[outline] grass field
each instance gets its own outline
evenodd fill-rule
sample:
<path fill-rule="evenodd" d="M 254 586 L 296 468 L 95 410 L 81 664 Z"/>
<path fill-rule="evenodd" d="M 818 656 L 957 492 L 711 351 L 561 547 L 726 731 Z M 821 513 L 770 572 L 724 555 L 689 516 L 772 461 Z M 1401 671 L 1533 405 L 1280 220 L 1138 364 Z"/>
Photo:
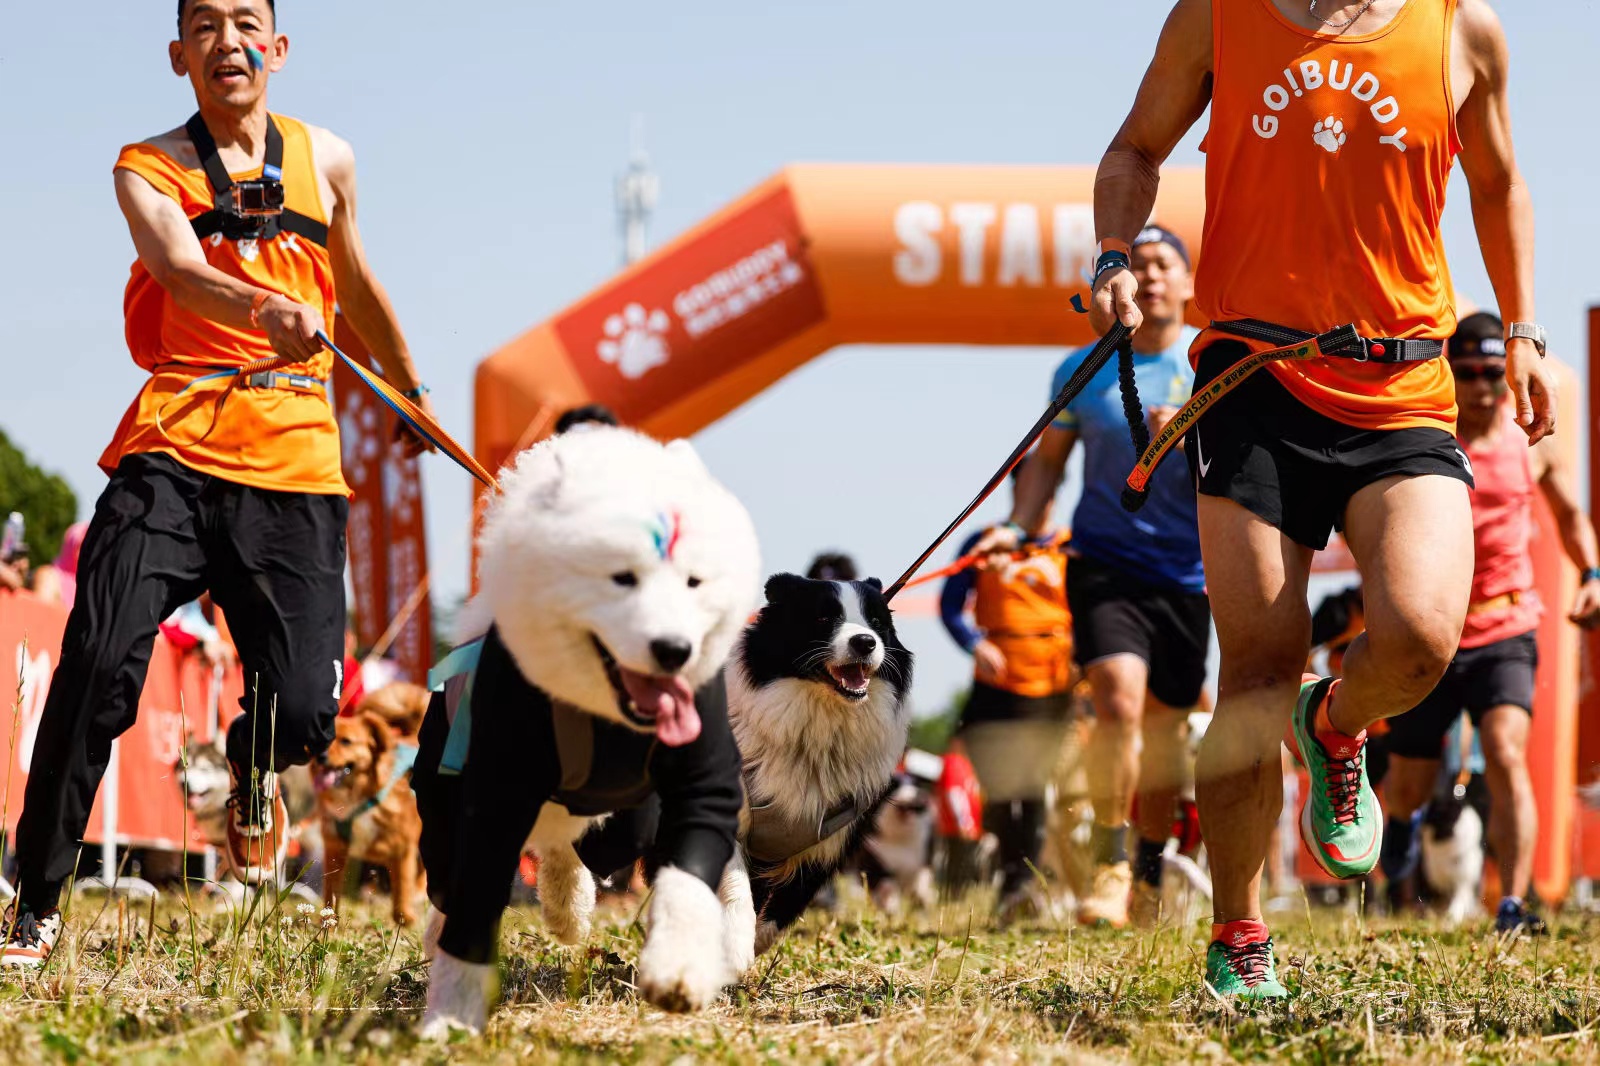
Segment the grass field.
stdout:
<path fill-rule="evenodd" d="M 1481 923 L 1454 933 L 1419 924 L 1366 926 L 1347 911 L 1308 911 L 1276 923 L 1281 972 L 1296 995 L 1288 1007 L 1238 1013 L 1217 1002 L 1198 981 L 1205 929 L 1167 929 L 1150 935 L 1030 925 L 1002 932 L 989 928 L 982 896 L 892 921 L 847 904 L 842 918 L 815 913 L 722 1004 L 699 1016 L 675 1018 L 641 1005 L 631 986 L 638 933 L 631 910 L 607 911 L 587 951 L 561 950 L 542 931 L 537 910 L 515 910 L 506 921 L 503 1001 L 484 1036 L 443 1047 L 413 1037 L 426 989 L 416 935 L 395 933 L 382 906 L 348 908 L 336 925 L 294 900 L 245 916 L 210 902 L 143 904 L 79 897 L 57 956 L 43 975 L 0 985 L 0 1062 L 351 1062 L 420 1063 L 441 1061 L 796 1062 L 1098 1061 L 1533 1062 L 1598 1058 L 1595 920 L 1556 921 L 1552 938 L 1498 945 Z"/>

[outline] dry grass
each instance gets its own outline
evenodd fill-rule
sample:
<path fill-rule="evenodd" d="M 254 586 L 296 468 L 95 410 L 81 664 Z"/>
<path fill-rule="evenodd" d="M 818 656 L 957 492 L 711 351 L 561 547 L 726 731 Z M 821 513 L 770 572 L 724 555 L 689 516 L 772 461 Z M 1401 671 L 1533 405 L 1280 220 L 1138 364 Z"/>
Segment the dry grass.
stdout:
<path fill-rule="evenodd" d="M 332 928 L 291 900 L 244 916 L 208 903 L 128 906 L 82 896 L 56 959 L 43 975 L 0 986 L 0 1062 L 260 1062 L 613 1061 L 836 1062 L 1285 1060 L 1299 1062 L 1535 1062 L 1598 1057 L 1595 921 L 1558 922 L 1549 940 L 1498 945 L 1482 925 L 1454 933 L 1415 925 L 1367 927 L 1343 912 L 1317 911 L 1277 924 L 1280 964 L 1295 997 L 1289 1007 L 1237 1013 L 1216 1002 L 1199 982 L 1204 928 L 1134 934 L 1036 926 L 1001 932 L 988 927 L 982 898 L 892 921 L 850 905 L 841 919 L 815 913 L 722 1005 L 698 1017 L 672 1017 L 641 1005 L 631 986 L 638 933 L 630 911 L 609 911 L 587 952 L 561 951 L 543 932 L 536 909 L 513 911 L 506 920 L 503 1003 L 483 1038 L 443 1047 L 417 1043 L 412 1034 L 423 1000 L 425 975 L 415 934 L 395 934 L 379 906 L 353 908 Z"/>

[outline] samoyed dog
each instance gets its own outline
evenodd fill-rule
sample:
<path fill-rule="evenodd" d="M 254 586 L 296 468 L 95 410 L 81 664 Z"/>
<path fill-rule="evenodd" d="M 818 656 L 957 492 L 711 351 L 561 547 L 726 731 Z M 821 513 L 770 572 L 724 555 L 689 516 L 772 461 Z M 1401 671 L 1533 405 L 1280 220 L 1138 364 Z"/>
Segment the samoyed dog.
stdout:
<path fill-rule="evenodd" d="M 596 428 L 551 438 L 526 452 L 506 474 L 485 516 L 479 540 L 481 591 L 462 611 L 461 646 L 435 670 L 436 691 L 423 726 L 413 784 L 423 821 L 422 849 L 433 909 L 424 940 L 432 961 L 422 1035 L 440 1037 L 452 1027 L 481 1032 L 493 994 L 498 930 L 519 856 L 526 846 L 540 858 L 539 891 L 547 928 L 563 943 L 580 944 L 588 935 L 596 884 L 573 850 L 575 842 L 608 813 L 659 800 L 660 825 L 651 859 L 656 872 L 637 971 L 644 998 L 668 1010 L 700 1009 L 738 976 L 724 946 L 719 884 L 733 851 L 741 802 L 740 759 L 723 702 L 696 694 L 715 679 L 760 596 L 760 566 L 754 529 L 746 511 L 711 475 L 687 442 L 659 443 L 629 430 Z"/>

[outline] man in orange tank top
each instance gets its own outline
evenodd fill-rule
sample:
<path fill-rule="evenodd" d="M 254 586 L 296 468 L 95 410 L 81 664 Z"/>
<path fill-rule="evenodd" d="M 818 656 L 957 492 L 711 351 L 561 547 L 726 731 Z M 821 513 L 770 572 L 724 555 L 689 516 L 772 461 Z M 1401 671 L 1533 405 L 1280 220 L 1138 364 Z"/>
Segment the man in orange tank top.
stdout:
<path fill-rule="evenodd" d="M 1289 724 L 1292 751 L 1307 767 L 1312 783 L 1300 820 L 1302 838 L 1318 864 L 1338 877 L 1360 878 L 1377 863 L 1383 818 L 1365 773 L 1366 727 L 1415 706 L 1442 675 L 1455 651 L 1471 586 L 1470 473 L 1456 449 L 1451 378 L 1439 355 L 1455 319 L 1439 221 L 1449 172 L 1460 154 L 1489 278 L 1509 319 L 1508 369 L 1520 426 L 1534 442 L 1554 430 L 1553 377 L 1541 364 L 1544 332 L 1532 323 L 1532 206 L 1513 159 L 1506 91 L 1508 50 L 1497 19 L 1484 0 L 1177 0 L 1134 104 L 1101 163 L 1095 190 L 1096 227 L 1102 242 L 1090 312 L 1096 329 L 1141 324 L 1127 250 L 1155 206 L 1160 164 L 1208 107 L 1205 226 L 1196 279 L 1196 305 L 1212 322 L 1193 348 L 1199 390 L 1251 353 L 1319 339 L 1315 358 L 1273 361 L 1210 406 L 1190 435 L 1185 452 L 1198 489 L 1202 551 L 1221 652 L 1220 700 L 1197 761 L 1197 795 L 1214 884 L 1214 924 L 1205 977 L 1218 994 L 1256 999 L 1284 996 L 1258 897 L 1260 872 L 1281 798 L 1277 739 Z M 1368 629 L 1349 649 L 1343 679 L 1298 680 L 1309 649 L 1310 620 L 1305 594 L 1313 556 L 1341 528 L 1362 573 Z"/>
<path fill-rule="evenodd" d="M 1499 866 L 1503 897 L 1496 915 L 1497 931 L 1543 932 L 1545 924 L 1527 907 L 1538 824 L 1527 750 L 1538 656 L 1536 630 L 1542 608 L 1534 589 L 1530 546 L 1535 488 L 1548 503 L 1567 555 L 1583 574 L 1568 620 L 1588 629 L 1600 621 L 1600 553 L 1594 529 L 1578 502 L 1572 470 L 1548 439 L 1529 449 L 1507 406 L 1506 362 L 1501 319 L 1479 312 L 1462 319 L 1448 346 L 1459 406 L 1458 440 L 1472 464 L 1476 485 L 1472 498 L 1475 557 L 1472 592 L 1459 650 L 1439 684 L 1418 706 L 1390 721 L 1391 766 L 1384 785 L 1387 816 L 1381 862 L 1390 881 L 1400 881 L 1416 867 L 1418 819 L 1435 788 L 1445 736 L 1464 710 L 1469 716 L 1481 743 L 1490 798 L 1489 839 Z"/>
<path fill-rule="evenodd" d="M 138 252 L 125 297 L 126 336 L 135 362 L 150 373 L 100 462 L 110 476 L 82 545 L 77 593 L 37 735 L 16 842 L 20 895 L 6 914 L 0 964 L 24 968 L 44 966 L 61 933 L 60 890 L 75 869 L 90 811 L 116 737 L 133 724 L 158 622 L 206 590 L 224 610 L 244 668 L 247 693 L 225 741 L 234 787 L 228 826 L 228 861 L 243 881 L 276 876 L 286 842 L 287 816 L 275 786 L 275 769 L 309 761 L 330 743 L 343 677 L 345 528 L 348 508 L 337 430 L 325 385 L 333 358 L 316 339 L 338 308 L 399 387 L 426 403 L 393 312 L 366 264 L 356 223 L 354 160 L 349 145 L 328 132 L 267 111 L 267 79 L 286 64 L 289 40 L 277 32 L 274 0 L 178 0 L 178 38 L 168 48 L 172 72 L 190 80 L 199 109 L 187 125 L 124 148 L 114 170 L 115 190 Z M 291 362 L 270 371 L 232 376 L 231 371 L 278 356 Z"/>

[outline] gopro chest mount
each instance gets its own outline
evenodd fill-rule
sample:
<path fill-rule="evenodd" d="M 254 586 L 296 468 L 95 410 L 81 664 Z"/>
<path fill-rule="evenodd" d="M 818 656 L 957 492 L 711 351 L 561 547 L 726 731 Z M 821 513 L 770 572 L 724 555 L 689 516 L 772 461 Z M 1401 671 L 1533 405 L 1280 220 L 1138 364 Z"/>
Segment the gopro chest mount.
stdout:
<path fill-rule="evenodd" d="M 274 119 L 268 114 L 263 171 L 260 178 L 235 182 L 221 161 L 214 139 L 198 111 L 186 124 L 186 130 L 197 151 L 213 192 L 213 209 L 190 219 L 194 232 L 202 240 L 218 234 L 229 240 L 269 240 L 281 232 L 289 232 L 326 248 L 328 235 L 327 224 L 286 208 L 283 175 L 283 139 Z"/>

